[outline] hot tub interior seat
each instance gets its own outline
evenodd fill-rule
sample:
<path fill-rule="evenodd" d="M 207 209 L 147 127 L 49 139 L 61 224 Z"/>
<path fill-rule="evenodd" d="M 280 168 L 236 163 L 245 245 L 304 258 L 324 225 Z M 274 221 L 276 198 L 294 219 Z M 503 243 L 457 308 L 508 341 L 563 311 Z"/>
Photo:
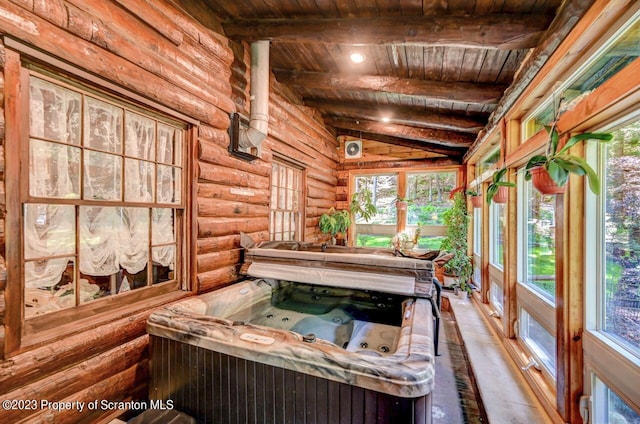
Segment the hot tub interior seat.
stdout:
<path fill-rule="evenodd" d="M 238 322 L 247 322 L 276 329 L 288 330 L 306 336 L 326 340 L 349 351 L 381 355 L 395 353 L 402 320 L 403 303 L 406 297 L 375 292 L 318 286 L 284 281 L 271 281 L 272 291 L 271 299 L 264 299 L 229 316 L 228 319 Z"/>

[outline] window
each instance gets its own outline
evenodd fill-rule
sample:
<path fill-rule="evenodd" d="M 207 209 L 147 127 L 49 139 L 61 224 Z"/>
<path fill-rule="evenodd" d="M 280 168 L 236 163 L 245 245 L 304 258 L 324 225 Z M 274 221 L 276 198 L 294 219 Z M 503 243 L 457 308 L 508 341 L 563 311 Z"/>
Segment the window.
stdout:
<path fill-rule="evenodd" d="M 473 211 L 473 253 L 481 257 L 482 235 L 482 208 L 474 208 Z"/>
<path fill-rule="evenodd" d="M 490 289 L 490 302 L 496 309 L 501 317 L 504 312 L 504 294 L 502 284 L 494 280 L 491 280 Z"/>
<path fill-rule="evenodd" d="M 442 218 L 442 213 L 451 207 L 452 202 L 449 198 L 449 194 L 456 186 L 457 174 L 455 171 L 435 172 L 413 173 L 407 174 L 407 190 L 406 197 L 409 203 L 408 207 L 406 231 L 412 234 L 420 226 L 422 234 L 418 241 L 417 248 L 438 250 L 446 232 Z"/>
<path fill-rule="evenodd" d="M 473 282 L 480 290 L 482 287 L 482 257 L 481 250 L 482 244 L 482 208 L 473 208 L 473 242 L 474 264 Z"/>
<path fill-rule="evenodd" d="M 498 146 L 485 156 L 482 159 L 478 167 L 478 172 L 480 176 L 485 172 L 496 167 L 496 164 L 499 162 L 501 155 L 500 147 Z"/>
<path fill-rule="evenodd" d="M 356 217 L 357 231 L 356 246 L 379 247 L 390 247 L 392 239 L 397 231 L 397 213 L 395 202 L 398 196 L 398 178 L 397 174 L 388 174 L 384 175 L 379 175 L 357 176 L 355 179 L 355 192 L 365 187 L 371 191 L 374 203 L 377 209 L 377 212 L 368 223 L 360 217 Z"/>
<path fill-rule="evenodd" d="M 640 119 L 637 112 L 634 116 L 627 117 L 626 122 L 609 131 L 614 135 L 613 141 L 605 144 L 592 143 L 588 147 L 588 159 L 596 168 L 601 180 L 601 191 L 599 196 L 586 191 L 586 272 L 585 305 L 587 330 L 584 337 L 585 365 L 596 377 L 586 374 L 585 379 L 593 377 L 591 392 L 593 399 L 595 417 L 614 417 L 622 422 L 638 422 L 640 390 L 636 382 L 640 380 L 640 286 L 640 236 L 640 218 L 638 206 L 640 202 Z"/>
<path fill-rule="evenodd" d="M 585 57 L 592 57 L 589 61 L 581 66 L 568 81 L 560 86 L 554 93 L 562 93 L 565 102 L 569 103 L 586 93 L 593 91 L 633 61 L 638 57 L 637 46 L 640 41 L 640 13 L 636 13 L 636 16 L 631 19 L 614 34 L 600 50 L 597 54 L 585 54 Z M 523 140 L 527 139 L 551 123 L 554 117 L 553 95 L 534 112 L 532 116 L 526 119 L 523 126 L 524 135 Z"/>
<path fill-rule="evenodd" d="M 304 194 L 303 190 L 304 184 L 304 171 L 299 168 L 281 161 L 274 161 L 272 165 L 270 219 L 270 240 L 293 240 L 302 241 L 303 237 L 303 206 Z"/>
<path fill-rule="evenodd" d="M 519 321 L 519 336 L 536 360 L 552 378 L 550 379 L 555 379 L 556 373 L 556 339 L 555 335 L 551 333 L 525 309 L 521 307 Z"/>
<path fill-rule="evenodd" d="M 521 202 L 521 227 L 523 235 L 520 239 L 523 243 L 521 256 L 522 276 L 518 279 L 524 284 L 529 285 L 542 295 L 554 303 L 555 299 L 555 195 L 542 195 L 534 189 L 531 181 L 524 181 L 523 173 L 520 173 L 518 183 L 522 194 L 519 198 Z"/>
<path fill-rule="evenodd" d="M 490 217 L 490 236 L 489 257 L 490 263 L 502 270 L 504 266 L 504 232 L 505 224 L 504 226 L 505 204 L 499 204 L 501 203 L 492 202 L 489 209 Z"/>
<path fill-rule="evenodd" d="M 25 318 L 72 308 L 105 298 L 164 284 L 179 288 L 181 259 L 179 251 L 184 203 L 183 174 L 184 125 L 180 123 L 73 82 L 61 80 L 32 68 L 29 78 L 29 141 L 24 143 L 25 166 L 22 176 L 27 183 L 22 193 Z"/>
<path fill-rule="evenodd" d="M 622 399 L 593 373 L 592 375 L 593 383 L 593 403 L 594 407 L 592 423 L 624 423 L 635 424 L 640 423 L 640 413 L 636 411 L 626 402 Z"/>
<path fill-rule="evenodd" d="M 600 254 L 598 258 L 600 269 L 598 273 L 600 299 L 598 299 L 602 312 L 599 318 L 599 328 L 640 357 L 640 274 L 637 270 L 640 266 L 640 211 L 638 207 L 640 201 L 640 119 L 636 121 L 614 132 L 614 139 L 609 143 L 603 145 L 600 154 L 601 161 L 602 185 L 599 207 L 601 214 L 597 224 L 599 236 L 598 247 Z"/>

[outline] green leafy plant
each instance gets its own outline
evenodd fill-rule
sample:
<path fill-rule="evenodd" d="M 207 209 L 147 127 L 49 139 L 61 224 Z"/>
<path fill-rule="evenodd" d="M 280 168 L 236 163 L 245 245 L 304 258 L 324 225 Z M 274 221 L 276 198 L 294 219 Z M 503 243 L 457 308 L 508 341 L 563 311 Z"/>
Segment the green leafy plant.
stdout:
<path fill-rule="evenodd" d="M 351 213 L 347 210 L 339 210 L 339 211 L 332 207 L 328 212 L 321 215 L 319 222 L 319 226 L 322 233 L 329 234 L 334 237 L 339 233 L 343 233 L 347 231 L 351 224 Z"/>
<path fill-rule="evenodd" d="M 497 194 L 500 187 L 514 187 L 517 185 L 512 182 L 502 181 L 502 179 L 506 173 L 508 169 L 506 168 L 502 168 L 493 174 L 492 181 L 487 187 L 486 194 L 486 199 L 488 204 L 490 204 L 496 194 Z"/>
<path fill-rule="evenodd" d="M 331 207 L 328 212 L 321 215 L 319 222 L 319 227 L 322 233 L 329 234 L 334 238 L 339 234 L 346 233 L 351 225 L 353 216 L 360 215 L 367 223 L 377 213 L 377 209 L 373 201 L 372 193 L 369 189 L 365 188 L 353 194 L 348 210 L 337 210 Z"/>
<path fill-rule="evenodd" d="M 446 238 L 441 243 L 440 248 L 454 255 L 444 266 L 444 271 L 449 274 L 457 275 L 459 282 L 467 282 L 471 277 L 473 271 L 471 259 L 468 255 L 468 244 L 467 240 L 469 217 L 467 212 L 465 196 L 462 191 L 457 191 L 453 196 L 453 203 L 452 207 L 443 213 L 443 220 L 447 228 Z"/>
<path fill-rule="evenodd" d="M 556 128 L 556 122 L 551 126 L 544 126 L 549 136 L 546 151 L 544 155 L 535 155 L 529 160 L 525 167 L 525 179 L 530 180 L 532 176 L 530 170 L 536 167 L 542 167 L 546 170 L 553 181 L 559 186 L 564 186 L 567 182 L 570 173 L 582 176 L 587 176 L 590 189 L 595 194 L 599 194 L 600 190 L 600 184 L 598 176 L 591 166 L 582 158 L 568 153 L 569 149 L 579 143 L 588 140 L 594 140 L 602 142 L 608 142 L 613 138 L 612 134 L 606 133 L 583 133 L 574 135 L 567 140 L 563 147 L 558 150 L 560 138 L 559 134 Z"/>

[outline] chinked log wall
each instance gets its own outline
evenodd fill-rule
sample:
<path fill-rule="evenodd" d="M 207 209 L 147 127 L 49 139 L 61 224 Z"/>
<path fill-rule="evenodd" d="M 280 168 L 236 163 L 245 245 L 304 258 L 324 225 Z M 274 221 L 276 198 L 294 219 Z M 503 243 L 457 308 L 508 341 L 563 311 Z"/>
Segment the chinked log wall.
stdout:
<path fill-rule="evenodd" d="M 268 229 L 271 164 L 275 153 L 307 167 L 307 186 L 305 240 L 316 241 L 323 237 L 317 230 L 318 217 L 336 202 L 335 187 L 337 183 L 335 138 L 320 124 L 321 120 L 311 109 L 300 106 L 296 98 L 271 78 L 269 137 L 264 141 L 261 159 L 248 163 L 230 156 L 227 152 L 229 113 L 238 110 L 248 116 L 250 60 L 247 46 L 233 44 L 222 35 L 216 22 L 200 8 L 198 21 L 169 1 L 121 0 L 102 1 L 82 0 L 10 0 L 0 2 L 0 33 L 29 44 L 199 121 L 194 160 L 194 186 L 196 218 L 196 269 L 192 270 L 194 291 L 202 292 L 229 284 L 238 278 L 237 272 L 240 259 L 239 231 L 247 232 L 257 240 L 268 239 Z M 150 311 L 143 311 L 62 339 L 54 339 L 0 362 L 0 399 L 70 401 L 145 399 L 147 393 L 148 359 L 145 323 Z M 24 420 L 31 422 L 87 422 L 113 415 L 115 411 L 37 410 L 8 411 L 0 409 L 0 423 Z M 0 247 L 4 247 L 4 161 L 0 159 Z M 0 41 L 0 109 L 4 106 L 4 70 L 7 51 Z M 5 284 L 21 284 L 0 280 L 0 324 L 5 313 L 4 294 Z M 4 145 L 5 114 L 2 108 L 0 115 L 0 141 Z M 180 3 L 191 11 L 202 7 L 201 3 L 185 1 Z M 0 326 L 0 348 L 3 340 L 4 326 Z"/>

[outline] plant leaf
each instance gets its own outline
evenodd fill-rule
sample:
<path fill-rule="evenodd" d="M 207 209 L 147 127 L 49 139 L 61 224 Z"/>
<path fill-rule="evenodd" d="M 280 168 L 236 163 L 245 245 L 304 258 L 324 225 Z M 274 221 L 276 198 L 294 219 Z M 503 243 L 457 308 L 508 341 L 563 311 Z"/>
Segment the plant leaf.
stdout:
<path fill-rule="evenodd" d="M 534 155 L 534 156 L 530 158 L 525 167 L 525 173 L 524 177 L 526 181 L 527 181 L 531 180 L 532 176 L 531 175 L 530 170 L 538 166 L 543 166 L 547 161 L 547 157 L 544 155 Z"/>
<path fill-rule="evenodd" d="M 587 175 L 589 186 L 592 192 L 597 195 L 600 193 L 600 184 L 598 176 L 591 166 L 582 158 L 575 156 L 571 155 L 567 155 L 581 167 Z"/>
<path fill-rule="evenodd" d="M 502 168 L 494 173 L 493 178 L 493 182 L 495 183 L 499 182 L 507 171 L 507 168 Z"/>
<path fill-rule="evenodd" d="M 589 140 L 594 140 L 604 142 L 608 142 L 613 138 L 613 134 L 603 133 L 583 133 L 572 136 L 558 153 L 559 154 L 563 154 L 569 149 L 576 144 L 582 141 Z"/>
<path fill-rule="evenodd" d="M 567 171 L 579 175 L 585 175 L 585 171 L 579 163 L 576 163 L 571 155 L 564 155 L 561 157 L 555 157 L 554 162 L 565 169 Z"/>
<path fill-rule="evenodd" d="M 569 173 L 561 166 L 555 162 L 555 159 L 552 159 L 548 164 L 547 169 L 551 178 L 560 186 L 564 186 L 567 182 Z"/>
<path fill-rule="evenodd" d="M 534 155 L 534 156 L 530 158 L 525 167 L 528 170 L 537 166 L 540 166 L 547 162 L 547 157 L 544 155 Z"/>
<path fill-rule="evenodd" d="M 486 192 L 486 200 L 487 204 L 490 204 L 493 198 L 497 192 L 499 187 L 496 185 L 492 184 L 488 186 Z"/>

